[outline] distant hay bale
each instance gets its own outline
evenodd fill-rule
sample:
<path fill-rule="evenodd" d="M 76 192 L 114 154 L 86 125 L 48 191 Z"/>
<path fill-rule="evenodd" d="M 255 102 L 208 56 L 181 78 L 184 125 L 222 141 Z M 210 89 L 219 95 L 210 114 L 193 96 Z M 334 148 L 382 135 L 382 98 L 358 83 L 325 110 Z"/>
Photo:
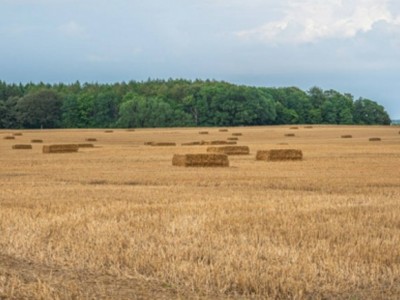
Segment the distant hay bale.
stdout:
<path fill-rule="evenodd" d="M 77 147 L 82 148 L 93 148 L 94 146 L 93 144 L 89 143 L 82 143 L 77 145 L 79 146 Z"/>
<path fill-rule="evenodd" d="M 31 143 L 43 143 L 43 140 L 39 139 L 33 139 L 32 138 Z"/>
<path fill-rule="evenodd" d="M 153 143 L 149 145 L 154 146 L 176 146 L 176 143 L 172 142 L 162 142 L 154 143 L 153 141 Z"/>
<path fill-rule="evenodd" d="M 216 153 L 222 153 L 228 155 L 247 155 L 251 152 L 250 151 L 248 146 L 224 146 L 222 147 L 209 147 L 207 148 L 207 152 Z"/>
<path fill-rule="evenodd" d="M 180 144 L 183 146 L 191 146 L 198 145 L 202 145 L 202 142 L 197 141 L 195 142 L 190 142 Z"/>
<path fill-rule="evenodd" d="M 9 140 L 13 140 L 16 138 L 13 136 L 6 136 L 2 139 Z"/>
<path fill-rule="evenodd" d="M 295 160 L 302 160 L 303 156 L 303 155 L 301 150 L 293 149 L 274 149 L 270 150 L 263 150 L 257 151 L 256 158 L 256 160 L 274 161 Z"/>
<path fill-rule="evenodd" d="M 219 132 L 228 132 L 228 129 L 219 129 Z"/>
<path fill-rule="evenodd" d="M 352 135 L 342 135 L 341 138 L 352 138 Z"/>
<path fill-rule="evenodd" d="M 77 152 L 79 148 L 80 147 L 76 144 L 57 144 L 55 145 L 47 145 L 43 146 L 43 150 L 42 148 L 43 153 L 66 153 Z"/>
<path fill-rule="evenodd" d="M 299 129 L 299 127 L 295 126 L 289 128 L 293 130 Z"/>
<path fill-rule="evenodd" d="M 233 143 L 228 141 L 222 140 L 214 140 L 216 141 L 212 141 L 211 140 L 210 145 L 228 145 Z M 236 144 L 235 142 L 234 144 Z"/>
<path fill-rule="evenodd" d="M 32 145 L 28 144 L 15 144 L 17 145 L 13 145 L 12 148 L 13 149 L 23 150 L 27 150 L 32 149 Z"/>
<path fill-rule="evenodd" d="M 127 129 L 126 131 L 130 132 L 134 132 L 136 130 L 134 129 Z"/>
<path fill-rule="evenodd" d="M 236 137 L 228 137 L 227 140 L 232 141 L 238 141 L 238 138 Z"/>
<path fill-rule="evenodd" d="M 200 131 L 199 134 L 206 135 L 204 134 L 209 134 L 209 132 L 207 131 Z"/>
<path fill-rule="evenodd" d="M 150 146 L 154 144 L 154 142 L 152 141 L 147 141 L 149 142 L 144 142 L 144 145 Z"/>
<path fill-rule="evenodd" d="M 20 133 L 13 133 L 13 136 L 22 136 L 24 134 Z"/>
<path fill-rule="evenodd" d="M 313 127 L 314 126 L 306 125 L 308 126 L 304 126 L 304 128 L 308 129 L 312 129 Z"/>
<path fill-rule="evenodd" d="M 295 134 L 293 133 L 288 133 L 283 136 L 290 137 L 295 137 Z"/>
<path fill-rule="evenodd" d="M 242 133 L 232 133 L 232 136 L 242 136 Z"/>
<path fill-rule="evenodd" d="M 95 142 L 98 140 L 95 138 L 86 138 L 85 141 L 91 142 Z"/>
<path fill-rule="evenodd" d="M 381 138 L 377 137 L 373 137 L 369 138 L 369 141 L 381 141 Z"/>
<path fill-rule="evenodd" d="M 173 156 L 172 163 L 173 166 L 194 167 L 229 167 L 229 163 L 228 156 L 224 154 L 191 154 L 179 155 L 177 154 Z"/>
<path fill-rule="evenodd" d="M 276 145 L 288 145 L 288 143 L 279 143 Z"/>
<path fill-rule="evenodd" d="M 113 133 L 115 131 L 111 130 L 106 130 L 103 132 L 108 133 Z"/>

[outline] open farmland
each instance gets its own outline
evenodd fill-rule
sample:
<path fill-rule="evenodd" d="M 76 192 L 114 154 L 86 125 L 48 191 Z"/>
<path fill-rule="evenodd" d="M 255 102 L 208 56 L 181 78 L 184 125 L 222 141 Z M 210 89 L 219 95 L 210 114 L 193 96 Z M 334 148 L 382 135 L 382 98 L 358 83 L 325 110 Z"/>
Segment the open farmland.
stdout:
<path fill-rule="evenodd" d="M 18 131 L 0 131 L 0 298 L 85 299 L 186 298 L 293 298 L 400 299 L 400 136 L 398 127 L 317 126 L 293 130 L 288 126 L 266 127 L 228 128 L 228 132 L 206 127 L 207 135 L 199 135 L 199 128 L 139 129 L 132 131 L 116 129 L 108 133 L 103 130 L 60 130 L 24 131 L 13 140 L 3 139 Z M 196 141 L 228 140 L 235 133 L 242 133 L 237 142 L 237 146 L 250 146 L 250 155 L 229 156 L 229 167 L 219 168 L 178 167 L 172 165 L 172 155 L 206 153 L 207 145 L 181 146 Z M 303 151 L 303 161 L 255 161 L 257 150 L 298 149 Z M 79 144 L 90 138 L 95 139 L 93 148 L 81 148 L 75 153 L 42 153 L 42 146 L 53 144 Z M 12 149 L 13 144 L 30 144 L 30 140 L 44 140 L 39 144 L 32 144 L 32 149 Z M 148 142 L 161 143 L 176 143 L 176 146 L 151 146 Z M 382 141 L 368 141 L 372 137 L 379 137 Z M 340 138 L 350 134 L 353 138 Z"/>

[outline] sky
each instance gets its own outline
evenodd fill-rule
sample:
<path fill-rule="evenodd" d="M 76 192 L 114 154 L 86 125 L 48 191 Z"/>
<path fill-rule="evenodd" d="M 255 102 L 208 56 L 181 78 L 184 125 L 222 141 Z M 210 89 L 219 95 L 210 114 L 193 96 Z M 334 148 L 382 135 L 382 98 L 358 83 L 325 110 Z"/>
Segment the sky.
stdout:
<path fill-rule="evenodd" d="M 400 79 L 400 1 L 396 0 L 149 0 L 112 0 L 0 0 L 0 80 L 8 82 L 30 82 L 69 83 L 74 81 L 109 83 L 120 81 L 175 78 L 196 79 L 213 79 L 254 86 L 296 86 L 306 90 L 314 86 L 331 89 L 376 101 L 385 107 L 393 119 L 400 119 L 400 100 L 398 90 Z"/>

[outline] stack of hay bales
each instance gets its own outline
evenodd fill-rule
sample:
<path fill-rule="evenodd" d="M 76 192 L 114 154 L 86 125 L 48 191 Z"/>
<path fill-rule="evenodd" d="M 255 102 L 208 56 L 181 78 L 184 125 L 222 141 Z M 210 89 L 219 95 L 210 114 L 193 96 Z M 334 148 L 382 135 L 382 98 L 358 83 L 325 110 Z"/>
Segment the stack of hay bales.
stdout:
<path fill-rule="evenodd" d="M 256 158 L 256 160 L 275 161 L 296 160 L 302 160 L 303 156 L 302 152 L 301 150 L 293 149 L 274 149 L 270 150 L 263 150 L 257 151 Z"/>
<path fill-rule="evenodd" d="M 32 149 L 32 145 L 28 144 L 15 144 L 17 145 L 13 145 L 12 148 L 12 149 L 21 150 L 28 150 Z"/>
<path fill-rule="evenodd" d="M 238 141 L 238 138 L 236 137 L 228 137 L 227 140 L 232 141 Z"/>
<path fill-rule="evenodd" d="M 341 138 L 352 138 L 352 135 L 342 135 Z"/>
<path fill-rule="evenodd" d="M 66 153 L 77 152 L 79 148 L 80 147 L 76 144 L 58 144 L 56 145 L 47 145 L 43 146 L 43 150 L 42 148 L 43 153 Z"/>
<path fill-rule="evenodd" d="M 234 141 L 229 141 L 219 140 L 215 140 L 217 141 L 212 141 L 208 144 L 213 145 L 233 145 L 237 143 Z"/>
<path fill-rule="evenodd" d="M 173 156 L 172 165 L 176 166 L 193 167 L 229 167 L 229 163 L 228 156 L 224 154 L 191 154 L 179 155 L 177 154 Z"/>
<path fill-rule="evenodd" d="M 225 146 L 223 147 L 209 147 L 207 148 L 207 152 L 214 153 L 222 153 L 228 155 L 247 155 L 251 152 L 250 151 L 248 146 Z"/>
<path fill-rule="evenodd" d="M 373 137 L 369 138 L 369 141 L 381 141 L 381 138 L 377 137 Z"/>
<path fill-rule="evenodd" d="M 33 139 L 32 138 L 31 143 L 43 143 L 43 140 L 39 139 Z"/>

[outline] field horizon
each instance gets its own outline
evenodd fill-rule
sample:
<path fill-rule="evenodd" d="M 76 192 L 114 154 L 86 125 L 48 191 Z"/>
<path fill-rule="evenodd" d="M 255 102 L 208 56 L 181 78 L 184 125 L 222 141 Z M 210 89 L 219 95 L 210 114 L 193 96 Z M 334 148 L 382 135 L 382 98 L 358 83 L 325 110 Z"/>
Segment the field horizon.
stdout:
<path fill-rule="evenodd" d="M 186 299 L 190 298 L 321 299 L 334 298 L 357 299 L 398 299 L 400 295 L 400 128 L 395 126 L 327 125 L 278 125 L 272 126 L 179 128 L 109 129 L 0 130 L 0 298 L 67 299 Z M 250 155 L 229 155 L 229 167 L 218 168 L 172 166 L 173 154 L 194 154 L 207 153 L 207 142 L 227 140 L 237 136 L 237 145 L 250 147 Z M 297 149 L 303 152 L 302 161 L 255 161 L 256 151 L 272 149 Z M 41 153 L 44 145 L 93 143 L 93 147 L 79 148 L 77 153 Z M 31 144 L 33 149 L 11 149 L 15 144 Z M 176 146 L 154 146 L 149 143 L 176 143 Z M 202 141 L 203 145 L 185 146 L 181 144 Z"/>

